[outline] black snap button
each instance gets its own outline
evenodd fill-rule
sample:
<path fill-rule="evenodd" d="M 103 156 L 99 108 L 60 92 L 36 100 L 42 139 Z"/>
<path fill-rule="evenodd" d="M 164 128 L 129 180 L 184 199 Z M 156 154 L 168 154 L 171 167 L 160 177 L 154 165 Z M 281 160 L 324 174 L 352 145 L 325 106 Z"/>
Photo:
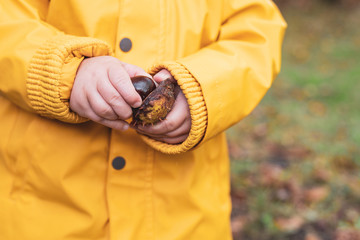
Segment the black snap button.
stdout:
<path fill-rule="evenodd" d="M 120 48 L 123 52 L 127 52 L 131 50 L 132 46 L 132 41 L 128 38 L 123 38 L 120 42 Z"/>
<path fill-rule="evenodd" d="M 113 168 L 117 170 L 122 170 L 120 169 L 124 168 L 126 163 L 124 158 L 122 157 L 117 157 L 113 159 L 112 164 Z"/>

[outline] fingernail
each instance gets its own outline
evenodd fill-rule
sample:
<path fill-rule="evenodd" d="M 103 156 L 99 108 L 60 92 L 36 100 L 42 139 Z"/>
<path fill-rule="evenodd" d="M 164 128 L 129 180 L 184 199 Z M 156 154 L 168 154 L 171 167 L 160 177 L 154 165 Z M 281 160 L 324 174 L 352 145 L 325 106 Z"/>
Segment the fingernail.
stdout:
<path fill-rule="evenodd" d="M 167 71 L 161 70 L 163 71 L 158 72 L 154 77 L 154 80 L 158 82 L 160 82 L 166 80 L 167 78 L 171 78 L 171 74 Z"/>
<path fill-rule="evenodd" d="M 128 124 L 124 124 L 122 127 L 121 131 L 126 131 L 129 127 L 129 125 Z"/>
<path fill-rule="evenodd" d="M 157 78 L 158 77 L 164 80 L 165 79 L 169 77 L 169 74 L 167 72 L 161 71 L 157 74 Z"/>
<path fill-rule="evenodd" d="M 142 102 L 143 101 L 137 101 L 136 103 L 132 105 L 133 108 L 137 108 L 141 106 Z"/>

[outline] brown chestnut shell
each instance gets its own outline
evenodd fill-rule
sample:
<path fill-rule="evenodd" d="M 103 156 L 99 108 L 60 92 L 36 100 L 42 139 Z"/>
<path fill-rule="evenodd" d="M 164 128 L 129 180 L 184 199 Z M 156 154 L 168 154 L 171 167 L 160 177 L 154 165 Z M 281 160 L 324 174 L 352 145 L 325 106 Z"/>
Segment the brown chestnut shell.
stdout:
<path fill-rule="evenodd" d="M 142 76 L 136 76 L 132 78 L 131 79 L 132 83 L 135 89 L 141 97 L 143 101 L 156 87 L 156 86 L 154 82 L 150 77 Z"/>
<path fill-rule="evenodd" d="M 132 126 L 141 125 L 153 125 L 165 119 L 167 115 L 171 110 L 176 98 L 175 93 L 175 88 L 176 84 L 170 79 L 166 79 L 160 83 L 158 87 L 148 95 L 139 108 L 133 109 L 133 119 L 131 123 Z"/>

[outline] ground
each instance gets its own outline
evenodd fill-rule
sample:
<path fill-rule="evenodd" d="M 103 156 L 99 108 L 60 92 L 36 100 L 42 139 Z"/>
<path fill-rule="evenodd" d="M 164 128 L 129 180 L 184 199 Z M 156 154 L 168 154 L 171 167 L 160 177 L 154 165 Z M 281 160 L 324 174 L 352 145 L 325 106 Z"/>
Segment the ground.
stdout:
<path fill-rule="evenodd" d="M 288 25 L 283 48 L 283 58 L 282 71 L 263 100 L 251 115 L 227 131 L 231 161 L 231 175 L 233 208 L 232 217 L 232 227 L 235 240 L 334 240 L 360 240 L 360 67 L 360 5 L 358 1 L 343 0 L 338 3 L 334 1 L 306 0 L 290 1 L 277 1 Z"/>

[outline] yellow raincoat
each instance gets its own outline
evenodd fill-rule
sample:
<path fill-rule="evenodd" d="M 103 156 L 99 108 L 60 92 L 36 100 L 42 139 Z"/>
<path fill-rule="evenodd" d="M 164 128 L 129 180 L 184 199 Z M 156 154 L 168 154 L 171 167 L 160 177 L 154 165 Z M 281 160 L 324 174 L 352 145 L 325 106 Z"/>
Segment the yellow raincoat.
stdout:
<path fill-rule="evenodd" d="M 158 1 L 136 0 L 9 0 L 0 2 L 0 240 L 76 240 L 80 239 L 153 240 L 231 240 L 230 219 L 231 204 L 229 196 L 229 163 L 224 131 L 250 113 L 263 97 L 280 68 L 281 43 L 286 24 L 271 0 L 162 0 Z M 77 68 L 84 57 L 90 57 L 110 54 L 123 61 L 140 66 L 153 74 L 164 68 L 168 69 L 179 83 L 189 103 L 192 120 L 191 133 L 183 144 L 171 145 L 155 141 L 139 135 L 133 130 L 118 132 L 82 118 L 69 109 L 69 97 Z"/>

